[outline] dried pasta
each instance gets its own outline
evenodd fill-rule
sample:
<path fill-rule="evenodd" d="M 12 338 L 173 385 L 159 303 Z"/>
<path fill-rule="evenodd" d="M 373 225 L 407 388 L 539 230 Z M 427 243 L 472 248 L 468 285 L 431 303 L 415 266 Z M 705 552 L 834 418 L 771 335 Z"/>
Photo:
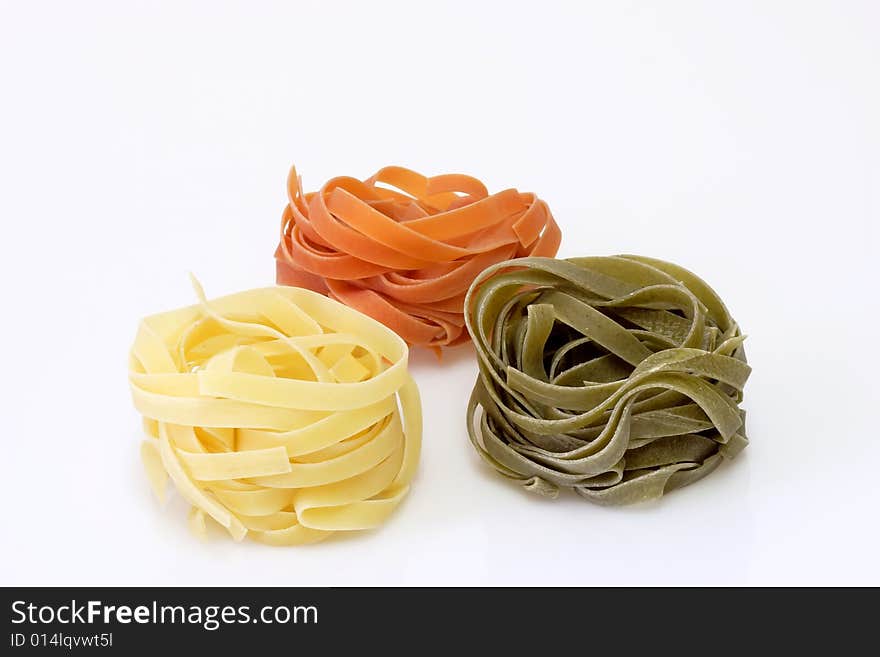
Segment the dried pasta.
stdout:
<path fill-rule="evenodd" d="M 739 407 L 750 368 L 746 362 L 741 331 L 716 293 L 696 275 L 674 264 L 637 255 L 567 259 L 525 258 L 497 264 L 481 274 L 471 287 L 466 302 L 466 321 L 477 351 L 480 371 L 468 408 L 468 432 L 475 449 L 496 471 L 537 493 L 555 497 L 560 489 L 572 489 L 593 503 L 624 504 L 654 498 L 699 479 L 746 447 L 745 414 Z"/>
<path fill-rule="evenodd" d="M 409 344 L 435 348 L 459 344 L 470 339 L 464 329 L 463 300 L 470 283 L 486 266 L 518 256 L 555 256 L 562 235 L 546 203 L 534 194 L 508 189 L 490 195 L 482 182 L 467 175 L 453 174 L 426 177 L 402 167 L 388 166 L 364 181 L 349 177 L 332 178 L 316 192 L 304 193 L 295 169 L 291 170 L 288 180 L 289 203 L 283 211 L 280 243 L 275 253 L 277 282 L 311 289 L 330 296 L 377 319 L 403 337 Z"/>
<path fill-rule="evenodd" d="M 246 536 L 271 545 L 311 544 L 337 532 L 376 528 L 405 497 L 418 462 L 422 427 L 419 393 L 407 370 L 407 346 L 401 338 L 375 320 L 315 292 L 291 287 L 256 289 L 208 301 L 194 279 L 199 304 L 147 317 L 141 322 L 130 356 L 129 378 L 135 407 L 143 416 L 147 437 L 140 450 L 151 484 L 161 501 L 169 478 L 191 506 L 189 524 L 196 532 L 203 534 L 207 517 L 221 524 L 236 541 Z"/>

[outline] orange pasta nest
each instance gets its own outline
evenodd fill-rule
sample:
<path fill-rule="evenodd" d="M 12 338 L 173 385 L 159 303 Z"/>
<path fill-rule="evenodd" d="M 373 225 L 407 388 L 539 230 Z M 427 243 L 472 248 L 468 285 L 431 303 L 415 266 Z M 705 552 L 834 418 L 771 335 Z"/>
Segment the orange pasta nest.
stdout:
<path fill-rule="evenodd" d="M 403 167 L 389 166 L 363 181 L 350 177 L 336 177 L 327 182 L 316 192 L 304 193 L 298 172 L 292 167 L 288 180 L 289 203 L 283 212 L 280 243 L 276 251 L 277 283 L 310 289 L 330 296 L 382 322 L 411 344 L 439 349 L 469 340 L 464 324 L 463 303 L 469 285 L 486 267 L 515 257 L 556 255 L 562 235 L 546 203 L 534 194 L 508 189 L 490 195 L 482 182 L 464 174 L 450 174 L 426 177 Z"/>

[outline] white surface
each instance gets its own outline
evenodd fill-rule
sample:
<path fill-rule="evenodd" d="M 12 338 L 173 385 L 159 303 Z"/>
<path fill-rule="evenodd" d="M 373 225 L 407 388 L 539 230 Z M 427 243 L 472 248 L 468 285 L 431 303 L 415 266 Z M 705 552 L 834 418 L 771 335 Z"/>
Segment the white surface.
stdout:
<path fill-rule="evenodd" d="M 5 227 L 2 397 L 4 406 L 2 584 L 190 584 L 281 585 L 437 584 L 880 584 L 878 509 L 877 260 L 880 211 L 880 5 L 872 2 L 572 2 L 133 3 L 3 3 L 0 15 L 0 211 Z M 139 418 L 131 406 L 126 381 L 126 353 L 140 316 L 193 302 L 186 271 L 194 270 L 213 296 L 272 283 L 275 242 L 288 166 L 295 161 L 309 188 L 338 173 L 366 177 L 384 163 L 404 164 L 430 174 L 458 170 L 483 178 L 493 190 L 513 185 L 546 198 L 565 232 L 561 256 L 631 252 L 669 259 L 688 266 L 715 286 L 749 336 L 747 350 L 755 371 L 745 393 L 751 444 L 738 461 L 655 504 L 623 509 L 596 508 L 570 494 L 549 502 L 507 484 L 480 462 L 466 440 L 463 415 L 476 368 L 468 349 L 449 354 L 440 366 L 427 353 L 414 353 L 412 368 L 422 391 L 426 421 L 422 466 L 410 496 L 387 525 L 375 532 L 305 548 L 280 549 L 217 538 L 203 545 L 189 535 L 180 499 L 163 510 L 154 503 L 138 460 Z"/>

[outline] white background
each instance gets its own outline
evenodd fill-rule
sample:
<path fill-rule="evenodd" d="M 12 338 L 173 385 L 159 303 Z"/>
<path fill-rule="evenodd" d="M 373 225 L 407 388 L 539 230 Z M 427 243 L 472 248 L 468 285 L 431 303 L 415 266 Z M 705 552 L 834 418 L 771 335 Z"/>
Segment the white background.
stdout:
<path fill-rule="evenodd" d="M 529 584 L 880 584 L 878 509 L 878 228 L 880 199 L 880 4 L 872 2 L 350 2 L 208 3 L 165 2 L 4 2 L 0 14 L 0 216 L 3 222 L 2 398 L 4 410 L 0 584 L 191 585 Z M 186 271 L 193 270 L 213 296 L 273 283 L 273 258 L 288 166 L 296 162 L 308 189 L 339 173 L 365 177 L 384 164 L 403 164 L 426 173 L 465 172 L 483 178 L 492 190 L 515 186 L 546 198 L 564 231 L 562 256 L 634 252 L 680 262 L 714 285 L 749 336 L 747 351 L 755 371 L 745 392 L 751 445 L 734 463 L 654 504 L 625 508 L 597 508 L 571 494 L 549 502 L 508 484 L 483 465 L 466 440 L 463 412 L 476 369 L 469 347 L 449 354 L 439 366 L 429 353 L 413 353 L 411 366 L 423 394 L 426 423 L 422 464 L 411 494 L 387 524 L 377 531 L 302 548 L 279 549 L 215 536 L 203 544 L 188 533 L 180 499 L 160 510 L 138 463 L 139 418 L 131 405 L 126 379 L 127 352 L 140 316 L 194 302 Z"/>

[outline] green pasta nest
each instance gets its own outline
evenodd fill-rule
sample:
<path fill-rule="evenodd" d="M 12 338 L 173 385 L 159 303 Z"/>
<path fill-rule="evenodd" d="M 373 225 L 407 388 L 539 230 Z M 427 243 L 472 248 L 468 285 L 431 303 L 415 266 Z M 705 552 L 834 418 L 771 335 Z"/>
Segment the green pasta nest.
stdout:
<path fill-rule="evenodd" d="M 471 286 L 465 303 L 467 324 L 477 352 L 480 371 L 468 408 L 468 432 L 475 448 L 497 471 L 533 491 L 555 498 L 560 488 L 571 488 L 586 499 L 602 504 L 627 504 L 655 498 L 703 477 L 747 446 L 741 394 L 751 369 L 746 362 L 742 334 L 717 294 L 703 281 L 683 267 L 655 259 L 628 255 L 569 259 L 523 258 L 504 262 L 487 269 Z"/>

